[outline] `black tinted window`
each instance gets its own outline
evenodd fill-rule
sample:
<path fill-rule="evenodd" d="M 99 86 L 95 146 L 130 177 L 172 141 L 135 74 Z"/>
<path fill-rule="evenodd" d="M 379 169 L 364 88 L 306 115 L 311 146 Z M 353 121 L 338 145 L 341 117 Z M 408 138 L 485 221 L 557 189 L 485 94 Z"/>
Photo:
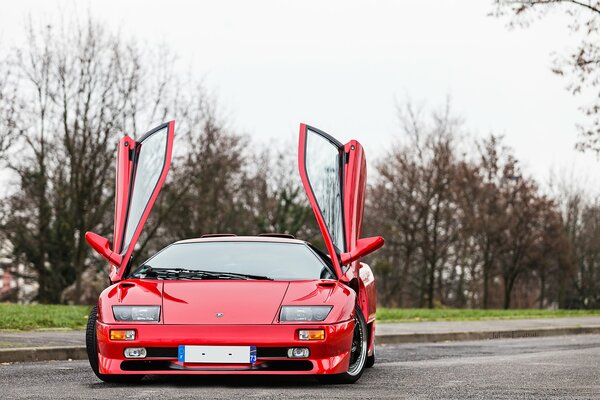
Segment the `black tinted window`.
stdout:
<path fill-rule="evenodd" d="M 216 242 L 182 243 L 169 246 L 144 263 L 132 276 L 141 276 L 139 272 L 149 267 L 153 269 L 184 269 L 263 276 L 276 280 L 297 280 L 330 279 L 335 278 L 324 263 L 315 253 L 304 244 L 267 242 L 224 242 Z"/>

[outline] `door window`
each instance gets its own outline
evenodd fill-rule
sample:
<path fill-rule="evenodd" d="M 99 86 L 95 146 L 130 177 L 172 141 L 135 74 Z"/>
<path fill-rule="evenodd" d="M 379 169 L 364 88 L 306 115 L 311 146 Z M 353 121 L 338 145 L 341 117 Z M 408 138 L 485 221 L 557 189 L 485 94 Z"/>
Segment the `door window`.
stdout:
<path fill-rule="evenodd" d="M 305 165 L 307 177 L 312 191 L 319 208 L 329 234 L 338 254 L 345 251 L 342 203 L 342 180 L 341 174 L 343 162 L 342 158 L 344 154 L 342 149 L 326 137 L 308 128 L 306 136 Z"/>
<path fill-rule="evenodd" d="M 129 209 L 125 232 L 124 247 L 123 252 L 127 249 L 139 224 L 143 214 L 155 189 L 165 165 L 167 150 L 168 126 L 164 126 L 162 129 L 149 135 L 138 144 L 137 153 L 137 163 L 132 181 L 133 188 L 131 194 Z"/>

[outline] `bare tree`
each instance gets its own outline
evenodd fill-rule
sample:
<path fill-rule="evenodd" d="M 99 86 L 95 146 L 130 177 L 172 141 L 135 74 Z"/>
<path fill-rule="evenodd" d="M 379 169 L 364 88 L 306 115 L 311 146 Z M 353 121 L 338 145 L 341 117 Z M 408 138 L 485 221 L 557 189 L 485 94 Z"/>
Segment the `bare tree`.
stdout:
<path fill-rule="evenodd" d="M 514 169 L 505 170 L 506 179 L 511 181 L 501 189 L 506 208 L 506 228 L 503 232 L 503 245 L 499 255 L 500 272 L 504 285 L 504 292 L 503 305 L 506 309 L 510 308 L 512 293 L 516 282 L 519 277 L 526 273 L 528 267 L 527 258 L 536 242 L 540 239 L 542 232 L 539 226 L 541 213 L 545 206 L 544 199 L 537 196 L 537 188 L 533 182 L 527 180 Z"/>
<path fill-rule="evenodd" d="M 140 259 L 174 240 L 216 232 L 255 233 L 259 230 L 281 230 L 296 234 L 315 234 L 311 213 L 295 175 L 283 171 L 282 165 L 287 159 L 254 167 L 258 155 L 252 153 L 246 137 L 235 133 L 219 115 L 216 102 L 193 77 L 183 79 L 174 75 L 170 66 L 173 55 L 161 49 L 158 63 L 152 53 L 133 41 L 127 41 L 105 30 L 92 20 L 78 21 L 63 26 L 29 27 L 27 47 L 13 50 L 14 63 L 0 65 L 19 78 L 16 84 L 19 90 L 5 91 L 0 103 L 3 131 L 21 129 L 20 141 L 15 142 L 8 164 L 18 179 L 17 189 L 7 200 L 5 218 L 1 219 L 3 236 L 11 243 L 14 258 L 30 268 L 29 277 L 39 282 L 38 301 L 57 303 L 68 286 L 68 301 L 78 302 L 82 297 L 82 276 L 90 266 L 106 267 L 90 253 L 83 234 L 88 229 L 110 236 L 114 196 L 114 148 L 121 133 L 140 134 L 155 124 L 171 118 L 177 119 L 176 145 L 171 173 L 140 241 L 136 256 Z M 88 290 L 84 298 L 93 298 Z"/>
<path fill-rule="evenodd" d="M 138 254 L 140 258 L 144 256 L 144 250 L 153 251 L 175 240 L 211 233 L 244 233 L 249 229 L 243 225 L 249 220 L 244 212 L 241 196 L 241 186 L 244 180 L 247 158 L 245 150 L 247 138 L 231 132 L 217 116 L 214 101 L 204 95 L 202 89 L 198 87 L 188 100 L 180 102 L 183 109 L 177 109 L 178 120 L 183 122 L 177 126 L 176 147 L 184 150 L 174 158 L 169 180 L 163 189 L 159 202 L 147 227 Z"/>
<path fill-rule="evenodd" d="M 6 61 L 0 64 L 0 161 L 4 159 L 7 151 L 12 144 L 19 133 L 18 122 L 21 106 L 18 101 L 18 88 L 16 82 L 16 78 Z"/>
<path fill-rule="evenodd" d="M 516 296 L 520 306 L 543 305 L 556 300 L 561 294 L 559 278 L 565 276 L 571 264 L 568 259 L 569 247 L 557 206 L 553 201 L 541 193 L 535 181 L 525 176 L 510 149 L 503 145 L 501 138 L 493 135 L 479 142 L 475 152 L 460 152 L 460 125 L 447 109 L 430 120 L 408 105 L 404 110 L 402 130 L 405 141 L 399 141 L 376 165 L 378 174 L 370 187 L 367 205 L 367 229 L 385 235 L 388 244 L 373 260 L 374 271 L 380 278 L 380 300 L 383 304 L 434 307 L 438 305 L 484 307 L 510 307 Z M 515 288 L 534 295 L 526 298 L 515 295 Z"/>
<path fill-rule="evenodd" d="M 380 301 L 401 307 L 412 304 L 412 300 L 418 295 L 414 291 L 414 272 L 418 267 L 420 260 L 418 237 L 423 216 L 418 211 L 418 201 L 415 195 L 421 182 L 421 175 L 419 166 L 414 159 L 414 155 L 409 144 L 395 143 L 391 151 L 376 163 L 377 177 L 369 188 L 369 193 L 366 198 L 365 215 L 365 229 L 374 234 L 383 234 L 386 238 L 386 245 L 379 253 L 373 264 L 375 271 L 380 277 L 378 285 L 378 290 Z"/>
<path fill-rule="evenodd" d="M 539 291 L 538 302 L 539 308 L 545 308 L 549 306 L 562 306 L 563 302 L 565 284 L 569 279 L 573 272 L 573 265 L 571 261 L 571 245 L 566 234 L 562 219 L 558 209 L 554 204 L 547 204 L 551 206 L 543 210 L 540 221 L 540 226 L 543 233 L 536 245 L 534 251 L 530 253 L 529 260 L 531 264 L 530 268 L 539 282 Z"/>
<path fill-rule="evenodd" d="M 458 123 L 451 115 L 448 107 L 438 113 L 433 114 L 430 121 L 425 120 L 416 109 L 409 104 L 400 110 L 403 136 L 409 139 L 403 143 L 399 141 L 394 147 L 377 165 L 379 176 L 372 188 L 369 197 L 377 200 L 368 203 L 367 209 L 373 224 L 369 229 L 383 231 L 388 240 L 387 260 L 375 262 L 374 267 L 394 278 L 384 290 L 398 293 L 397 304 L 403 304 L 408 287 L 418 287 L 418 306 L 434 307 L 435 299 L 442 299 L 442 269 L 453 253 L 452 247 L 458 238 L 454 184 L 455 165 L 454 138 Z"/>
<path fill-rule="evenodd" d="M 118 132 L 135 132 L 141 98 L 160 99 L 160 94 L 141 83 L 144 72 L 141 61 L 142 55 L 133 43 L 127 43 L 118 37 L 105 31 L 99 24 L 87 20 L 60 27 L 47 26 L 39 29 L 32 24 L 28 28 L 28 42 L 26 48 L 14 50 L 15 65 L 11 71 L 19 76 L 17 96 L 6 107 L 20 106 L 20 141 L 15 144 L 17 150 L 9 160 L 11 169 L 19 178 L 19 191 L 8 199 L 12 212 L 3 227 L 14 247 L 15 257 L 31 267 L 37 276 L 39 287 L 38 300 L 42 302 L 58 302 L 63 288 L 75 281 L 77 298 L 81 289 L 81 276 L 87 264 L 89 252 L 83 236 L 86 230 L 108 232 L 113 204 L 112 189 L 114 166 L 114 151 Z"/>
<path fill-rule="evenodd" d="M 454 181 L 457 203 L 457 217 L 460 224 L 458 243 L 454 251 L 454 265 L 450 267 L 450 279 L 455 281 L 455 299 L 453 304 L 458 307 L 470 306 L 474 307 L 480 305 L 481 291 L 480 284 L 483 279 L 483 307 L 487 308 L 488 291 L 486 283 L 493 270 L 493 259 L 490 255 L 492 238 L 485 235 L 493 232 L 488 228 L 491 210 L 486 210 L 490 205 L 490 200 L 493 196 L 481 173 L 482 169 L 480 165 L 464 159 L 459 161 L 455 169 L 455 176 Z M 450 304 L 450 298 L 445 301 Z"/>
<path fill-rule="evenodd" d="M 600 286 L 600 206 L 597 199 L 590 199 L 583 197 L 582 193 L 566 186 L 562 186 L 561 206 L 562 216 L 564 223 L 564 228 L 570 244 L 569 260 L 572 266 L 561 274 L 563 284 L 559 287 L 560 301 L 560 306 L 566 308 L 600 308 L 600 299 L 598 295 Z"/>
<path fill-rule="evenodd" d="M 253 210 L 257 229 L 261 232 L 270 232 L 287 233 L 323 245 L 316 223 L 297 172 L 297 157 L 294 152 L 290 152 L 290 148 L 296 149 L 297 144 L 288 141 L 275 148 L 271 147 L 266 148 L 259 154 L 254 156 L 252 162 L 254 167 L 247 179 L 246 193 L 252 198 L 248 200 L 249 207 Z"/>
<path fill-rule="evenodd" d="M 579 44 L 568 54 L 557 57 L 554 63 L 553 72 L 568 79 L 568 90 L 575 95 L 583 94 L 587 98 L 591 98 L 591 102 L 581 108 L 588 121 L 584 124 L 578 126 L 581 136 L 581 141 L 578 146 L 581 149 L 589 149 L 597 152 L 600 151 L 600 0 L 494 0 L 496 16 L 512 15 L 511 25 L 529 25 L 532 19 L 541 17 L 553 10 L 563 11 L 572 18 L 568 28 L 581 37 Z"/>

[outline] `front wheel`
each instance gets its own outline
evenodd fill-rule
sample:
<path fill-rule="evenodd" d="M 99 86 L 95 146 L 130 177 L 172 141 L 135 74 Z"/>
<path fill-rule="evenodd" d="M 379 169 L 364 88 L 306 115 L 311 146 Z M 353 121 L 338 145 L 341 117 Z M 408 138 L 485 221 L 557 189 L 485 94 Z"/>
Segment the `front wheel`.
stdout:
<path fill-rule="evenodd" d="M 89 315 L 86 331 L 86 348 L 90 365 L 95 375 L 101 380 L 108 383 L 132 383 L 139 382 L 145 375 L 123 375 L 101 374 L 99 371 L 99 366 L 96 331 L 97 311 L 97 306 L 94 306 Z"/>
<path fill-rule="evenodd" d="M 347 372 L 341 374 L 329 375 L 317 375 L 317 379 L 323 383 L 342 384 L 346 384 L 355 383 L 361 376 L 364 371 L 367 358 L 368 348 L 368 340 L 367 325 L 361 309 L 356 304 L 354 316 L 355 323 L 352 342 L 351 346 L 349 367 Z"/>

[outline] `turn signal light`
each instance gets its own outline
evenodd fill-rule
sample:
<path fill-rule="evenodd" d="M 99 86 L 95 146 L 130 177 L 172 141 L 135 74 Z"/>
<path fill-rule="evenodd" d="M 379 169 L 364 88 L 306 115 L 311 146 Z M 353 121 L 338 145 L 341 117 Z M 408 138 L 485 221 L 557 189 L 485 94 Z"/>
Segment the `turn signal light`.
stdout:
<path fill-rule="evenodd" d="M 110 330 L 110 339 L 113 340 L 125 340 L 129 341 L 131 340 L 135 340 L 136 336 L 136 334 L 135 330 Z"/>
<path fill-rule="evenodd" d="M 321 329 L 319 330 L 299 330 L 298 332 L 298 336 L 299 340 L 324 340 L 325 338 L 325 331 Z"/>

